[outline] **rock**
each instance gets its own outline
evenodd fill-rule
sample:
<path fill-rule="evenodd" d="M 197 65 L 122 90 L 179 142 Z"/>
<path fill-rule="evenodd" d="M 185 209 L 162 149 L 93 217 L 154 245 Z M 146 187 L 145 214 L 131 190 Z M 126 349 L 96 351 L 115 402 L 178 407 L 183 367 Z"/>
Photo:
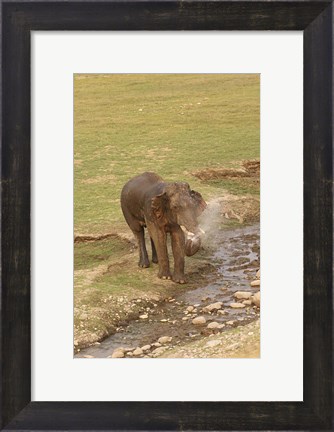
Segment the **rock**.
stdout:
<path fill-rule="evenodd" d="M 250 285 L 253 287 L 257 287 L 260 286 L 260 280 L 258 279 L 253 281 L 252 281 Z"/>
<path fill-rule="evenodd" d="M 165 352 L 166 348 L 167 347 L 160 347 L 156 348 L 156 349 L 152 351 L 152 355 L 156 357 L 157 356 Z"/>
<path fill-rule="evenodd" d="M 257 280 L 258 279 L 260 279 L 260 268 L 256 273 Z"/>
<path fill-rule="evenodd" d="M 142 351 L 145 352 L 151 349 L 151 345 L 147 344 L 149 345 L 143 345 L 145 346 L 141 347 Z"/>
<path fill-rule="evenodd" d="M 90 355 L 84 355 L 83 358 L 91 359 L 92 358 L 96 358 L 94 356 Z"/>
<path fill-rule="evenodd" d="M 228 321 L 227 320 L 226 325 L 230 325 L 230 326 L 234 325 L 235 321 Z"/>
<path fill-rule="evenodd" d="M 202 325 L 206 323 L 206 321 L 205 317 L 201 316 L 194 318 L 192 321 L 193 324 L 196 325 Z"/>
<path fill-rule="evenodd" d="M 121 349 L 116 349 L 112 354 L 111 358 L 123 358 L 124 356 L 124 351 Z"/>
<path fill-rule="evenodd" d="M 78 346 L 79 342 L 76 340 L 74 340 L 74 346 Z"/>
<path fill-rule="evenodd" d="M 246 306 L 242 303 L 231 303 L 229 306 L 232 308 L 243 308 Z"/>
<path fill-rule="evenodd" d="M 212 341 L 208 341 L 205 346 L 206 347 L 213 347 L 217 346 L 221 344 L 221 341 L 219 340 L 210 340 Z"/>
<path fill-rule="evenodd" d="M 142 349 L 138 347 L 139 348 L 137 348 L 133 351 L 133 355 L 138 356 L 143 354 L 143 350 Z"/>
<path fill-rule="evenodd" d="M 166 319 L 161 319 L 160 322 L 168 322 L 168 320 Z"/>
<path fill-rule="evenodd" d="M 239 291 L 235 292 L 233 296 L 237 299 L 246 299 L 246 300 L 250 298 L 252 294 L 251 292 L 242 291 Z"/>
<path fill-rule="evenodd" d="M 260 307 L 260 293 L 259 291 L 251 297 L 252 302 L 255 306 Z"/>
<path fill-rule="evenodd" d="M 148 315 L 146 314 L 142 314 L 144 315 L 140 315 L 139 318 L 142 319 L 147 319 L 148 317 Z"/>
<path fill-rule="evenodd" d="M 159 343 L 161 344 L 165 344 L 169 342 L 171 342 L 172 338 L 173 337 L 166 336 L 162 336 L 164 337 L 160 337 L 158 340 Z"/>
<path fill-rule="evenodd" d="M 226 315 L 226 311 L 222 310 L 218 310 L 218 314 L 221 315 Z"/>
<path fill-rule="evenodd" d="M 202 309 L 204 313 L 205 312 L 210 312 L 221 309 L 223 305 L 223 303 L 221 302 L 215 302 L 217 303 L 213 303 L 207 306 Z"/>
<path fill-rule="evenodd" d="M 220 324 L 217 322 L 212 322 L 208 324 L 207 328 L 211 329 L 215 329 L 220 328 Z"/>
<path fill-rule="evenodd" d="M 152 346 L 157 347 L 161 347 L 161 344 L 158 342 L 154 343 L 153 342 Z"/>
<path fill-rule="evenodd" d="M 244 300 L 243 303 L 245 306 L 250 306 L 252 304 L 252 300 Z"/>
<path fill-rule="evenodd" d="M 190 319 L 189 317 L 184 317 L 183 316 L 182 321 L 186 321 Z"/>
<path fill-rule="evenodd" d="M 194 307 L 192 306 L 188 306 L 190 307 L 187 307 L 186 311 L 188 312 L 192 312 L 194 309 Z"/>

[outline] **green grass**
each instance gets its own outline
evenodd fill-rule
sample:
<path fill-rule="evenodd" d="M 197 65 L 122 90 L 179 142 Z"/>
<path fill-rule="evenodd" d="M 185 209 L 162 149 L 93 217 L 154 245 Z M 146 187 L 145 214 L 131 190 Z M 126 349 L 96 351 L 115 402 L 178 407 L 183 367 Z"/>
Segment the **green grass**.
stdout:
<path fill-rule="evenodd" d="M 130 246 L 122 240 L 118 238 L 112 237 L 114 238 L 108 238 L 98 241 L 79 243 L 75 244 L 74 251 L 74 268 L 77 270 L 85 269 L 89 269 L 104 262 L 108 261 L 112 257 L 114 261 L 120 258 L 125 254 L 129 252 Z"/>
<path fill-rule="evenodd" d="M 113 231 L 126 228 L 119 205 L 119 197 L 122 186 L 131 177 L 145 171 L 154 171 L 167 180 L 179 180 L 188 181 L 194 189 L 198 189 L 207 198 L 218 195 L 217 185 L 204 183 L 192 176 L 192 171 L 206 167 L 214 167 L 231 165 L 240 160 L 259 158 L 259 74 L 213 75 L 80 75 L 74 77 L 74 202 L 75 232 L 94 234 Z M 225 190 L 231 189 L 230 183 L 226 181 Z"/>

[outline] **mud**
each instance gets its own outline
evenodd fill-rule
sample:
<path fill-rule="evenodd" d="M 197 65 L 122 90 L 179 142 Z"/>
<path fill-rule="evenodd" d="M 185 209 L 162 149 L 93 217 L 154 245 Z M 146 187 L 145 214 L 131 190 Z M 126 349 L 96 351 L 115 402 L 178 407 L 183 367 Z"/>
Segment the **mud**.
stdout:
<path fill-rule="evenodd" d="M 205 181 L 221 179 L 248 178 L 255 178 L 259 183 L 260 179 L 260 160 L 248 160 L 242 162 L 240 168 L 228 168 L 224 167 L 214 168 L 208 168 L 191 173 L 201 180 Z"/>
<path fill-rule="evenodd" d="M 205 253 L 211 256 L 211 262 L 215 269 L 216 280 L 200 284 L 195 290 L 183 286 L 177 295 L 167 298 L 161 304 L 147 306 L 142 312 L 142 317 L 119 326 L 116 333 L 103 341 L 91 347 L 81 350 L 75 357 L 94 357 L 103 358 L 111 356 L 114 350 L 121 347 L 129 350 L 146 345 L 156 343 L 161 336 L 172 336 L 172 341 L 168 345 L 166 353 L 181 344 L 191 341 L 197 340 L 214 333 L 223 332 L 232 327 L 242 326 L 253 321 L 259 317 L 259 309 L 251 306 L 238 309 L 234 309 L 229 305 L 234 302 L 233 294 L 237 291 L 248 291 L 254 293 L 258 290 L 251 287 L 250 283 L 259 267 L 259 224 L 247 227 L 218 231 L 214 241 L 203 242 Z M 222 311 L 212 313 L 203 311 L 203 307 L 216 302 L 223 302 Z M 207 321 L 205 325 L 195 326 L 191 320 L 197 316 L 204 316 Z M 207 324 L 214 321 L 224 326 L 218 330 L 207 328 Z M 189 306 L 194 307 L 193 311 L 186 311 Z M 152 351 L 148 351 L 145 356 L 150 357 Z"/>

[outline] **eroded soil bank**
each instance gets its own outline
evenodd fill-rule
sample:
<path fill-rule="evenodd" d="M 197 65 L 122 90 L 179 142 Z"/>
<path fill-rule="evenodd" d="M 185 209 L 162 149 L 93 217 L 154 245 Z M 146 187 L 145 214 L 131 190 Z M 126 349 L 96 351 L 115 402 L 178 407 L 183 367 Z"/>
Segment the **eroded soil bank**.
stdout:
<path fill-rule="evenodd" d="M 259 223 L 251 226 L 220 230 L 209 233 L 203 244 L 203 249 L 197 258 L 192 260 L 188 270 L 189 284 L 181 286 L 168 281 L 160 281 L 167 290 L 163 290 L 152 299 L 152 292 L 141 298 L 125 299 L 119 298 L 118 322 L 116 319 L 114 334 L 101 341 L 94 341 L 93 346 L 83 350 L 76 344 L 77 352 L 76 357 L 110 357 L 118 350 L 122 351 L 121 357 L 222 357 L 226 356 L 247 357 L 257 357 L 259 352 L 259 309 L 248 300 L 240 301 L 235 299 L 235 293 L 240 290 L 251 295 L 258 291 L 258 287 L 251 287 L 250 282 L 255 279 L 259 264 Z M 227 341 L 231 341 L 231 345 L 237 344 L 234 348 L 228 348 Z M 241 345 L 236 342 L 239 338 Z M 245 330 L 240 329 L 245 326 Z M 241 333 L 244 337 L 240 338 Z"/>

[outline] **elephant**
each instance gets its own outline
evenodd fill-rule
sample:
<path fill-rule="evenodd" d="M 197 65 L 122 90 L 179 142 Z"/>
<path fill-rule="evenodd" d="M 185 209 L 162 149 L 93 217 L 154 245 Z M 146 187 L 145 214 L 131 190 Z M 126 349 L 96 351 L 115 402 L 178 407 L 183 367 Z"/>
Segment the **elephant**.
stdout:
<path fill-rule="evenodd" d="M 139 266 L 144 268 L 150 266 L 147 250 L 146 251 L 144 228 L 146 227 L 151 238 L 152 254 L 152 262 L 159 265 L 158 277 L 164 279 L 171 279 L 177 283 L 186 283 L 184 271 L 185 261 L 185 255 L 190 256 L 197 252 L 201 246 L 200 238 L 201 232 L 197 219 L 207 206 L 200 193 L 190 189 L 189 184 L 184 182 L 166 182 L 158 175 L 152 172 L 145 172 L 127 181 L 121 192 L 121 207 L 125 219 L 137 240 L 139 249 Z M 171 237 L 172 252 L 174 259 L 174 271 L 171 275 L 167 247 L 167 232 Z M 187 240 L 185 232 L 191 234 Z"/>

